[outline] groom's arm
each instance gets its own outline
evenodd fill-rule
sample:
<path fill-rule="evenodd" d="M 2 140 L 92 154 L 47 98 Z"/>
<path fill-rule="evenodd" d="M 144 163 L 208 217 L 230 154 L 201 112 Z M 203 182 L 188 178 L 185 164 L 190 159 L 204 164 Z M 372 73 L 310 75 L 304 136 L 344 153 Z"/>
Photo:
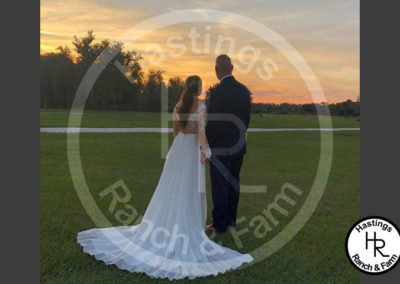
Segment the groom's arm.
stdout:
<path fill-rule="evenodd" d="M 246 99 L 244 104 L 245 108 L 245 122 L 246 128 L 247 130 L 250 122 L 251 106 L 251 95 L 250 91 L 246 88 L 247 93 L 246 95 Z"/>
<path fill-rule="evenodd" d="M 207 123 L 206 130 L 206 134 L 209 142 L 211 146 L 212 145 L 218 132 L 219 125 L 219 121 L 213 119 L 212 115 L 215 114 L 222 113 L 222 109 L 221 96 L 222 95 L 217 87 L 214 91 L 210 96 L 210 99 L 208 109 L 208 117 L 209 119 Z"/>

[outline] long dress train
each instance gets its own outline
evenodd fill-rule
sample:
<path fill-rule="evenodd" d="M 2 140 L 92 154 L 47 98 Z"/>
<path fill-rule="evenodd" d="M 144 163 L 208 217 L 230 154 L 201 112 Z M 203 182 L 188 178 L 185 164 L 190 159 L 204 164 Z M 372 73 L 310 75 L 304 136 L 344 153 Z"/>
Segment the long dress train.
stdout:
<path fill-rule="evenodd" d="M 131 272 L 142 272 L 154 278 L 182 279 L 186 277 L 190 279 L 223 273 L 229 269 L 233 269 L 253 260 L 251 254 L 242 254 L 229 248 L 223 247 L 208 239 L 204 231 L 206 219 L 205 168 L 200 162 L 201 148 L 205 136 L 204 132 L 205 106 L 201 105 L 190 117 L 195 121 L 196 133 L 187 134 L 179 133 L 175 138 L 167 156 L 159 182 L 140 224 L 133 226 L 122 226 L 88 230 L 78 233 L 77 240 L 85 252 L 106 263 Z M 175 112 L 174 118 L 178 117 Z"/>

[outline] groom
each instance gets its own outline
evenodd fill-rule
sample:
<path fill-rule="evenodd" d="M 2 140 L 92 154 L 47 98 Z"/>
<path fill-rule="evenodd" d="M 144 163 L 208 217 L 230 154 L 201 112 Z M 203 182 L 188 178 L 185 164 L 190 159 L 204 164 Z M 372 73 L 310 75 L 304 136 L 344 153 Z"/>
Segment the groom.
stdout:
<path fill-rule="evenodd" d="M 208 110 L 208 122 L 206 128 L 206 133 L 208 141 L 213 153 L 210 164 L 210 173 L 212 189 L 213 210 L 212 215 L 213 223 L 207 226 L 207 231 L 214 232 L 225 232 L 228 226 L 236 226 L 236 220 L 240 189 L 239 175 L 243 160 L 243 157 L 246 152 L 246 131 L 249 125 L 251 100 L 249 90 L 232 76 L 233 67 L 230 57 L 224 54 L 217 57 L 215 68 L 216 75 L 220 82 L 210 95 Z"/>

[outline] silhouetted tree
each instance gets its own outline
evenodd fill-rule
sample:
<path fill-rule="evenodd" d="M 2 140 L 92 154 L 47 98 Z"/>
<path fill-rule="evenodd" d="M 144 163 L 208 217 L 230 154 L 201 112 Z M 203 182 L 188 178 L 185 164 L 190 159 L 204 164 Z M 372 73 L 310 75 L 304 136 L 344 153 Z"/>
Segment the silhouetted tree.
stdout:
<path fill-rule="evenodd" d="M 148 111 L 159 111 L 161 107 L 161 87 L 163 83 L 163 77 L 164 71 L 158 70 L 149 70 L 145 84 L 144 89 L 145 89 L 144 94 L 144 102 L 146 107 L 144 108 Z"/>
<path fill-rule="evenodd" d="M 68 107 L 71 103 L 78 84 L 78 82 L 73 62 L 71 56 L 70 50 L 67 48 L 58 47 L 59 53 L 48 53 L 40 56 L 40 104 L 42 108 L 55 107 Z"/>
<path fill-rule="evenodd" d="M 185 87 L 185 83 L 181 77 L 177 76 L 169 79 L 168 86 L 168 93 L 169 97 L 168 102 L 168 109 L 171 113 L 172 112 L 174 107 L 178 101 Z"/>
<path fill-rule="evenodd" d="M 90 93 L 86 103 L 86 107 L 94 109 L 133 109 L 138 107 L 139 103 L 139 97 L 144 91 L 143 79 L 144 75 L 140 62 L 142 58 L 136 52 L 129 50 L 124 50 L 122 43 L 105 40 L 99 42 L 95 42 L 95 36 L 91 30 L 86 35 L 81 38 L 75 36 L 72 43 L 76 54 L 75 63 L 73 59 L 71 50 L 67 47 L 58 47 L 58 53 L 48 53 L 40 56 L 41 88 L 41 106 L 46 107 L 63 108 L 71 106 L 72 100 L 75 93 L 80 82 L 91 65 L 107 61 L 108 63 L 100 75 Z M 106 57 L 111 56 L 111 59 Z"/>

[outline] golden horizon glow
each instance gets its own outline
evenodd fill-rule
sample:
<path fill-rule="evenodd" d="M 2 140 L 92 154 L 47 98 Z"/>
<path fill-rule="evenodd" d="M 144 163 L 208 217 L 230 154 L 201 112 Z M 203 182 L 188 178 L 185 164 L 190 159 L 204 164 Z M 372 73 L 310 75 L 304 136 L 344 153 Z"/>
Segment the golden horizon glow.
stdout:
<path fill-rule="evenodd" d="M 114 40 L 124 32 L 140 22 L 156 15 L 175 10 L 193 8 L 207 8 L 227 10 L 255 19 L 276 31 L 293 45 L 306 60 L 317 76 L 324 90 L 329 103 L 341 102 L 348 99 L 356 100 L 359 94 L 359 2 L 346 0 L 336 1 L 324 1 L 302 0 L 295 5 L 273 1 L 246 1 L 233 5 L 231 1 L 208 2 L 188 1 L 185 5 L 180 1 L 172 1 L 167 8 L 163 2 L 149 0 L 145 1 L 75 0 L 67 2 L 44 0 L 41 3 L 41 53 L 55 52 L 58 46 L 67 46 L 73 49 L 72 42 L 74 36 L 81 37 L 92 29 L 98 41 L 105 39 Z M 228 53 L 229 44 L 223 43 L 219 52 L 216 48 L 219 36 L 230 37 L 235 41 L 234 50 L 230 54 L 234 64 L 234 76 L 253 92 L 253 102 L 284 103 L 304 103 L 313 101 L 305 84 L 297 72 L 287 59 L 270 45 L 257 37 L 229 26 L 220 24 L 193 23 L 172 26 L 158 30 L 149 34 L 135 42 L 127 44 L 125 48 L 133 50 L 142 55 L 144 70 L 159 69 L 165 71 L 165 79 L 176 76 L 185 77 L 196 74 L 202 77 L 205 89 L 218 82 L 214 72 L 214 63 L 217 53 Z M 276 70 L 269 65 L 273 77 L 266 80 L 261 77 L 258 71 L 263 70 L 262 74 L 266 75 L 263 63 L 266 59 L 276 65 Z M 188 36 L 194 28 L 198 34 L 196 48 L 193 48 L 193 40 Z M 249 45 L 259 55 L 249 70 L 244 70 L 251 65 L 242 60 L 249 62 L 256 57 L 249 49 Z M 175 55 L 184 47 L 185 51 L 180 56 Z M 171 45 L 168 40 L 181 46 Z M 247 48 L 247 53 L 240 55 Z"/>

